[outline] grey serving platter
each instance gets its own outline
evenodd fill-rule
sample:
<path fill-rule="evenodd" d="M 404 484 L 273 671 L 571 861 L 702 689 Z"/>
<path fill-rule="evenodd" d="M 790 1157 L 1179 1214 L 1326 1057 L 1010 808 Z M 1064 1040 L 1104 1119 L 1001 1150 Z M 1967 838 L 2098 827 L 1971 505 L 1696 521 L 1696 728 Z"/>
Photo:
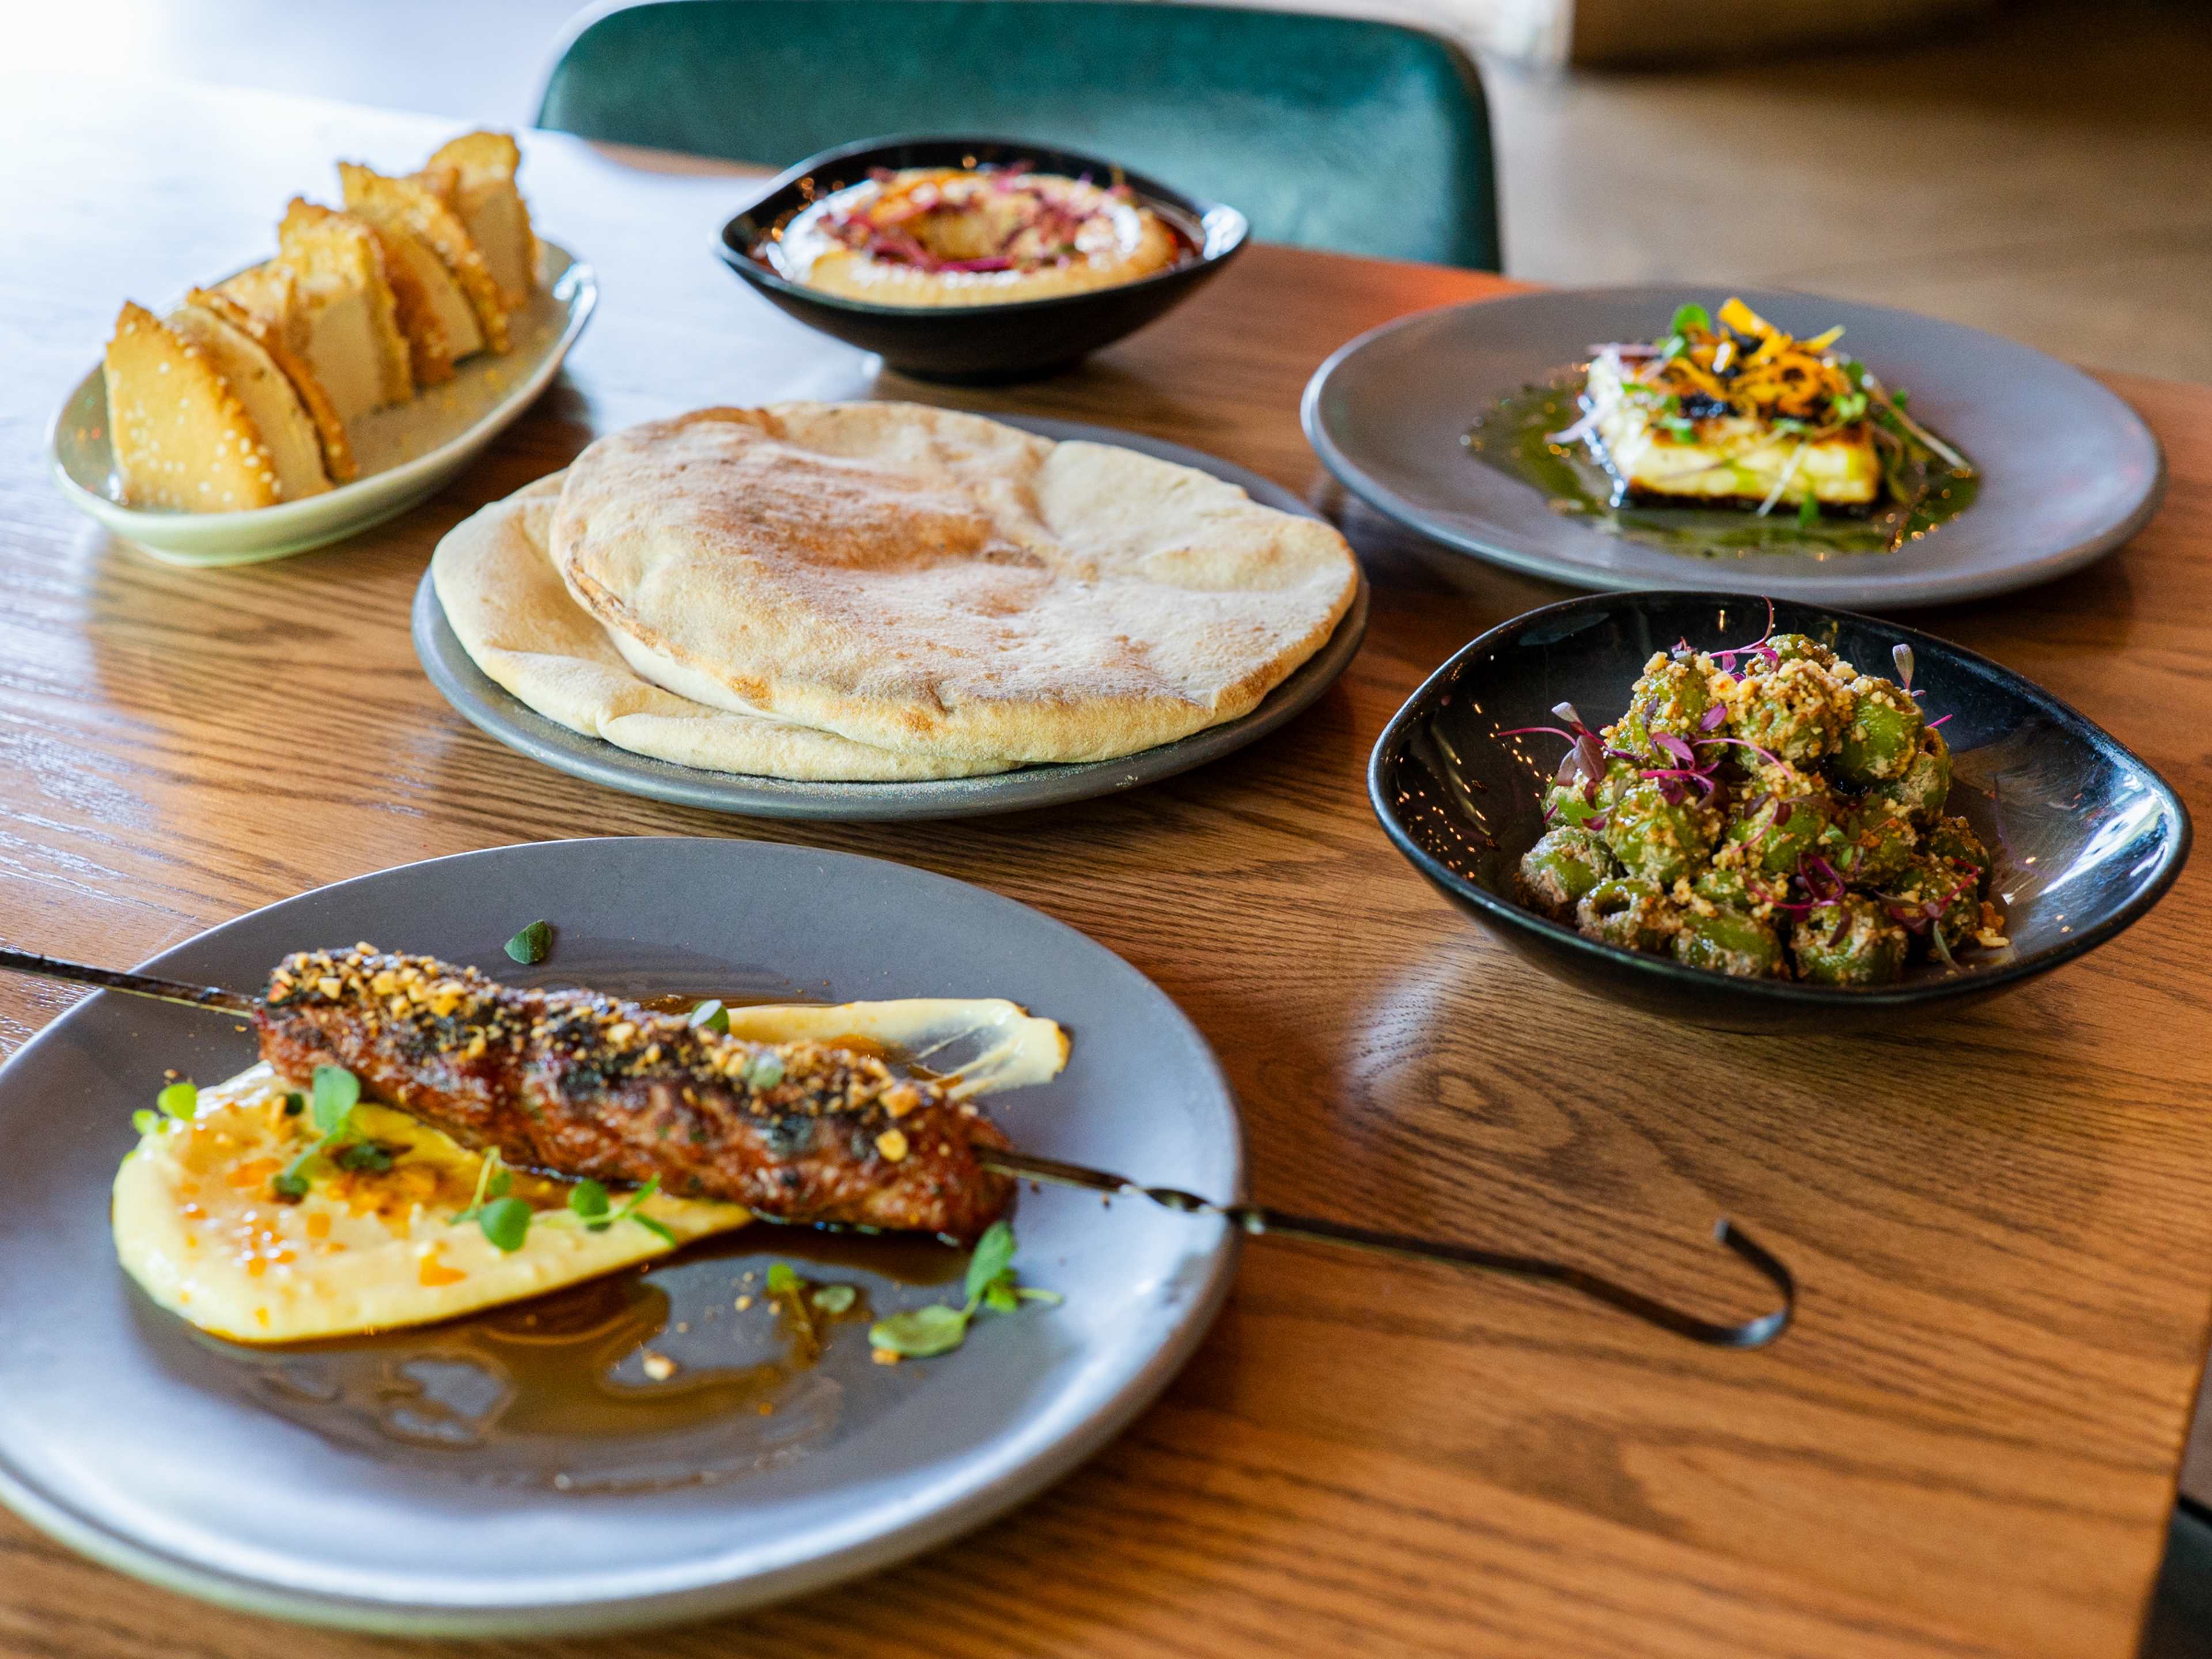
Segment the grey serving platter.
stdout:
<path fill-rule="evenodd" d="M 1229 1287 L 1237 1241 L 1223 1223 L 1054 1189 L 1024 1191 L 1014 1212 L 1024 1278 L 1066 1294 L 1063 1306 L 983 1321 L 950 1356 L 876 1366 L 857 1328 L 836 1330 L 802 1398 L 778 1418 L 736 1412 L 666 1444 L 664 1431 L 423 1446 L 313 1408 L 327 1353 L 246 1348 L 206 1338 L 148 1302 L 118 1267 L 109 1232 L 107 1188 L 166 1067 L 212 1083 L 254 1060 L 256 1041 L 234 1019 L 101 992 L 74 1006 L 0 1068 L 0 1248 L 9 1270 L 0 1277 L 0 1498 L 49 1533 L 121 1571 L 234 1607 L 337 1626 L 407 1634 L 568 1636 L 738 1609 L 813 1589 L 945 1541 L 1032 1495 L 1103 1445 L 1159 1392 L 1198 1344 Z M 1222 1196 L 1241 1193 L 1243 1154 L 1234 1101 L 1206 1042 L 1163 993 L 1111 952 L 1033 909 L 962 883 L 884 861 L 788 845 L 627 837 L 522 845 L 410 865 L 304 894 L 209 931 L 144 964 L 167 976 L 251 988 L 287 951 L 362 939 L 475 964 L 514 981 L 757 1000 L 1002 994 L 1064 1021 L 1073 1038 L 1069 1066 L 1053 1084 L 993 1097 L 992 1115 L 1021 1146 Z M 760 1224 L 732 1236 L 736 1254 L 696 1246 L 647 1277 L 696 1322 L 654 1340 L 695 1369 L 761 1358 L 723 1348 L 740 1340 L 727 1285 L 819 1236 Z M 879 1311 L 957 1294 L 852 1270 Z M 549 961 L 520 969 L 501 942 L 541 916 L 557 933 Z M 763 1440 L 763 1428 L 806 1419 L 811 1438 Z M 634 1467 L 670 1474 L 642 1488 L 607 1474 Z M 562 1489 L 551 1468 L 597 1472 Z"/>
<path fill-rule="evenodd" d="M 1742 290 L 1745 301 L 1783 327 L 1806 337 L 1841 323 L 1845 347 L 1889 384 L 1910 390 L 1913 413 L 1962 448 L 1982 473 L 1979 498 L 1956 520 L 1896 551 L 1814 559 L 1802 553 L 1751 551 L 1721 559 L 1683 554 L 1623 538 L 1554 509 L 1541 489 L 1472 455 L 1463 442 L 1472 426 L 1510 396 L 1565 376 L 1595 343 L 1655 338 L 1682 303 L 1716 306 L 1728 293 L 1711 286 L 1669 285 L 1534 293 L 1418 313 L 1371 330 L 1334 353 L 1310 380 L 1301 410 L 1305 433 L 1322 463 L 1355 495 L 1436 544 L 1436 563 L 1449 572 L 1465 555 L 1589 590 L 1750 588 L 1776 598 L 1877 611 L 1971 599 L 2043 582 L 2086 565 L 2121 545 L 2150 519 L 2164 491 L 2165 465 L 2157 441 L 2129 405 L 2087 375 L 2045 354 L 1977 330 L 1901 311 L 1790 292 Z"/>
<path fill-rule="evenodd" d="M 413 605 L 412 635 L 418 659 L 437 690 L 471 723 L 506 745 L 558 770 L 615 789 L 668 802 L 745 816 L 812 819 L 892 820 L 967 817 L 1056 805 L 1106 795 L 1182 773 L 1231 753 L 1283 726 L 1325 693 L 1356 655 L 1366 629 L 1370 598 L 1364 572 L 1350 610 L 1323 646 L 1246 716 L 1117 760 L 1033 767 L 988 776 L 902 782 L 805 782 L 688 768 L 638 755 L 569 729 L 536 713 L 479 671 L 453 633 L 426 569 Z M 1107 442 L 1207 472 L 1240 487 L 1261 504 L 1307 517 L 1320 517 L 1291 492 L 1259 474 L 1186 447 L 1133 433 L 1040 417 L 994 416 L 1052 440 Z"/>

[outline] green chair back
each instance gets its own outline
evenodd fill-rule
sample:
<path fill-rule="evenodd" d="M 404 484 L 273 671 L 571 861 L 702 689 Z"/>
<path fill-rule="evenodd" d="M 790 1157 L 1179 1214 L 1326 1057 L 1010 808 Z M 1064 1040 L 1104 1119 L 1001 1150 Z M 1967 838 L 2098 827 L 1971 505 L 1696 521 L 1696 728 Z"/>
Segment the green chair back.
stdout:
<path fill-rule="evenodd" d="M 844 143 L 925 131 L 1014 137 L 1100 154 L 1191 195 L 1239 207 L 1260 239 L 1358 253 L 1496 270 L 1500 249 L 1486 106 L 1474 64 L 1451 43 L 1417 30 L 1370 21 L 1141 0 L 648 0 L 590 15 L 567 40 L 545 84 L 538 124 L 586 137 L 781 167 Z"/>

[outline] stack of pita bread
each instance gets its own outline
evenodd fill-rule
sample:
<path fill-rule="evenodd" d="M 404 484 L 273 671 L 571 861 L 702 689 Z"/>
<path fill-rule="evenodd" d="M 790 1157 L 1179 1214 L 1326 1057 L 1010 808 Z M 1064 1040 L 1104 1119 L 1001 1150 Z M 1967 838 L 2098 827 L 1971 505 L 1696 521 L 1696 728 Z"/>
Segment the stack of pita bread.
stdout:
<path fill-rule="evenodd" d="M 1344 538 L 1325 523 L 1266 507 L 1211 475 L 1106 444 L 1052 441 L 979 416 L 890 402 L 705 410 L 602 437 L 568 469 L 480 512 L 441 541 L 433 563 L 434 585 L 455 634 L 485 675 L 549 720 L 637 753 L 690 767 L 809 781 L 930 780 L 1124 756 L 1243 715 L 1324 643 L 1354 601 L 1358 567 Z"/>
<path fill-rule="evenodd" d="M 362 416 L 453 378 L 457 360 L 510 349 L 509 319 L 540 285 L 540 251 L 515 182 L 520 152 L 509 135 L 475 131 L 441 146 L 419 173 L 391 178 L 355 163 L 339 163 L 343 211 L 294 199 L 279 225 L 277 256 L 209 289 L 195 289 L 165 319 L 126 301 L 106 351 L 105 369 L 112 450 L 128 505 L 184 512 L 245 511 L 320 494 L 357 476 L 352 428 Z"/>

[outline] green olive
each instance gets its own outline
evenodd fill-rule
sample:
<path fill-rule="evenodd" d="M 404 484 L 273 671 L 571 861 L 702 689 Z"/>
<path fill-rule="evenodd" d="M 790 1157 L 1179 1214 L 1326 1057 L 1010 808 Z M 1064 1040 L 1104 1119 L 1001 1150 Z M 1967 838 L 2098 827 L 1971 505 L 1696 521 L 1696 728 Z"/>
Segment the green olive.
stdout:
<path fill-rule="evenodd" d="M 1780 760 L 1798 765 L 1816 763 L 1835 751 L 1849 717 L 1850 697 L 1846 690 L 1817 664 L 1800 658 L 1745 678 L 1741 699 L 1731 704 L 1730 732 Z"/>
<path fill-rule="evenodd" d="M 1746 856 L 1762 872 L 1784 878 L 1796 872 L 1805 854 L 1814 850 L 1832 820 L 1833 805 L 1825 792 L 1814 787 L 1792 797 L 1767 793 L 1742 795 L 1733 808 L 1725 832 L 1726 841 L 1746 848 Z"/>
<path fill-rule="evenodd" d="M 1774 976 L 1783 963 L 1782 941 L 1771 926 L 1739 909 L 1716 906 L 1707 910 L 1693 905 L 1682 908 L 1672 942 L 1673 955 L 1683 963 L 1741 977 Z"/>
<path fill-rule="evenodd" d="M 1900 776 L 1881 787 L 1881 794 L 1893 801 L 1917 827 L 1932 823 L 1940 813 L 1948 794 L 1952 780 L 1951 752 L 1941 731 L 1923 727 L 1912 760 Z"/>
<path fill-rule="evenodd" d="M 1955 948 L 1970 939 L 1981 924 L 1978 873 L 1972 866 L 1962 867 L 1930 857 L 1915 858 L 1905 872 L 1884 890 L 1884 895 L 1912 921 L 1927 923 L 1947 946 Z"/>
<path fill-rule="evenodd" d="M 1895 982 L 1903 974 L 1911 937 L 1877 902 L 1860 894 L 1847 894 L 1836 902 L 1815 906 L 1797 923 L 1790 942 L 1799 975 L 1809 982 L 1846 987 L 1869 987 Z"/>
<path fill-rule="evenodd" d="M 1587 936 L 1627 948 L 1648 951 L 1663 951 L 1680 918 L 1677 908 L 1655 883 L 1620 877 L 1600 884 L 1583 896 L 1577 908 L 1578 930 Z"/>
<path fill-rule="evenodd" d="M 1786 633 L 1770 636 L 1766 643 L 1782 661 L 1809 660 L 1824 669 L 1832 669 L 1838 660 L 1833 651 L 1801 633 Z"/>
<path fill-rule="evenodd" d="M 1923 840 L 1927 856 L 1972 872 L 1975 879 L 1975 893 L 1978 898 L 1987 892 L 1995 865 L 1988 849 L 1965 818 L 1955 816 L 1939 817 Z"/>
<path fill-rule="evenodd" d="M 1862 677 L 1851 684 L 1851 711 L 1833 762 L 1835 773 L 1844 782 L 1863 788 L 1900 778 L 1907 772 L 1917 756 L 1923 720 L 1917 705 L 1908 693 L 1887 680 Z"/>
<path fill-rule="evenodd" d="M 1641 756 L 1655 765 L 1669 766 L 1680 763 L 1653 741 L 1659 734 L 1668 734 L 1687 742 L 1706 734 L 1701 723 L 1714 703 L 1705 672 L 1692 659 L 1655 655 L 1632 688 L 1628 710 L 1604 735 L 1611 745 Z"/>
<path fill-rule="evenodd" d="M 1605 776 L 1587 794 L 1581 782 L 1555 782 L 1547 789 L 1544 799 L 1547 823 L 1555 824 L 1565 823 L 1580 824 L 1588 816 L 1601 815 L 1608 811 L 1620 791 L 1638 778 L 1637 769 L 1625 762 L 1611 761 Z"/>
<path fill-rule="evenodd" d="M 1881 886 L 1903 872 L 1917 850 L 1917 835 L 1909 820 L 1886 799 L 1868 796 L 1847 805 L 1819 839 L 1819 852 L 1847 884 Z"/>
<path fill-rule="evenodd" d="M 1693 872 L 1712 848 L 1720 829 L 1718 811 L 1700 802 L 1695 789 L 1685 790 L 1680 801 L 1669 801 L 1658 780 L 1641 779 L 1622 790 L 1608 811 L 1603 835 L 1608 847 L 1629 875 L 1668 887 Z"/>
<path fill-rule="evenodd" d="M 1592 832 L 1570 825 L 1553 829 L 1539 840 L 1522 859 L 1518 869 L 1521 895 L 1528 906 L 1557 921 L 1571 916 L 1578 901 L 1601 882 L 1619 874 L 1619 867 L 1603 842 Z"/>

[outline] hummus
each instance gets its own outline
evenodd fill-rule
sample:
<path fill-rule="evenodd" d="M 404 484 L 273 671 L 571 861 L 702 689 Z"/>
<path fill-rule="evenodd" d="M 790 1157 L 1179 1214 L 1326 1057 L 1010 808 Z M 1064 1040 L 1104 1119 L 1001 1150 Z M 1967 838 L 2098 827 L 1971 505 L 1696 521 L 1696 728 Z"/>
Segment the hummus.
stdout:
<path fill-rule="evenodd" d="M 1013 167 L 970 169 L 930 167 L 884 173 L 823 198 L 793 218 L 765 249 L 769 264 L 787 279 L 857 301 L 902 307 L 971 306 L 1052 297 L 1132 282 L 1168 269 L 1182 257 L 1182 243 L 1160 215 L 1138 203 L 1128 188 Z"/>

